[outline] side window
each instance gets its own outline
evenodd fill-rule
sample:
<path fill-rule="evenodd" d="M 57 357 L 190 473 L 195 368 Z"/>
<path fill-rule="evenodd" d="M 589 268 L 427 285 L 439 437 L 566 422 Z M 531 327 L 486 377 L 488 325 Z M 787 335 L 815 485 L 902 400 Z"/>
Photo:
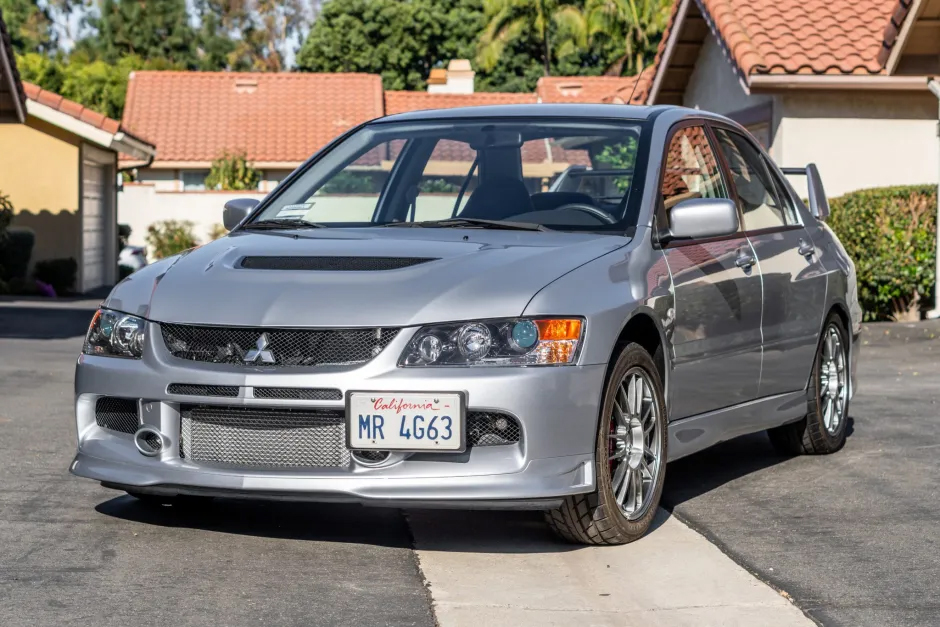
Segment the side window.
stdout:
<path fill-rule="evenodd" d="M 673 135 L 666 153 L 661 191 L 666 212 L 683 200 L 694 198 L 729 198 L 716 157 L 713 151 L 704 128 L 700 126 L 691 126 L 679 130 Z"/>
<path fill-rule="evenodd" d="M 728 163 L 735 186 L 743 215 L 745 230 L 750 231 L 784 226 L 797 223 L 793 207 L 786 195 L 781 196 L 762 155 L 749 140 L 737 133 L 721 129 L 715 129 L 720 148 Z"/>

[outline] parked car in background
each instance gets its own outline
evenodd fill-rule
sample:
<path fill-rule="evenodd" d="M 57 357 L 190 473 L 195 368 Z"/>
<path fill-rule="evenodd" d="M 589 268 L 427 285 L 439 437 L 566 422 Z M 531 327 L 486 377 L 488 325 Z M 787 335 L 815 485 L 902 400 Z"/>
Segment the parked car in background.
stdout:
<path fill-rule="evenodd" d="M 229 495 L 397 506 L 541 509 L 561 537 L 587 544 L 619 544 L 637 539 L 650 529 L 669 462 L 736 436 L 767 429 L 776 447 L 789 453 L 832 454 L 844 445 L 860 327 L 853 263 L 826 224 L 827 203 L 814 168 L 808 209 L 751 135 L 728 118 L 679 107 L 541 105 L 422 111 L 388 117 L 359 126 L 309 160 L 263 201 L 229 201 L 223 216 L 229 236 L 145 267 L 115 288 L 91 323 L 75 375 L 78 449 L 70 471 L 144 499 Z M 550 190 L 551 177 L 608 170 L 617 162 L 616 178 L 604 184 Z M 461 175 L 461 184 L 425 185 L 426 180 Z"/>

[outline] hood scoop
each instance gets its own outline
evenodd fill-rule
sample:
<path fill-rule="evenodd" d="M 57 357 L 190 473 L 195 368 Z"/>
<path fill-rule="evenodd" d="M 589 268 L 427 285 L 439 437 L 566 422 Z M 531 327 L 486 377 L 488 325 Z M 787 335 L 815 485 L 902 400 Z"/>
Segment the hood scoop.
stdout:
<path fill-rule="evenodd" d="M 359 272 L 380 271 L 400 269 L 436 260 L 438 258 L 412 257 L 374 257 L 352 256 L 247 256 L 242 258 L 237 267 L 245 269 L 266 270 L 339 271 L 355 271 Z"/>

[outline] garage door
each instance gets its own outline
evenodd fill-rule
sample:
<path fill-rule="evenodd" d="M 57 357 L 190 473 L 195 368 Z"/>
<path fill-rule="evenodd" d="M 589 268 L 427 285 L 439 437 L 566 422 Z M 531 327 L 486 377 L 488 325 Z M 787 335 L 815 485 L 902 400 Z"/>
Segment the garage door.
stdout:
<path fill-rule="evenodd" d="M 109 234 L 108 221 L 109 216 L 107 190 L 110 182 L 107 177 L 110 167 L 85 160 L 82 167 L 83 191 L 82 218 L 82 266 L 80 270 L 81 282 L 80 289 L 85 292 L 107 284 L 107 268 L 106 257 L 109 249 L 107 238 Z"/>

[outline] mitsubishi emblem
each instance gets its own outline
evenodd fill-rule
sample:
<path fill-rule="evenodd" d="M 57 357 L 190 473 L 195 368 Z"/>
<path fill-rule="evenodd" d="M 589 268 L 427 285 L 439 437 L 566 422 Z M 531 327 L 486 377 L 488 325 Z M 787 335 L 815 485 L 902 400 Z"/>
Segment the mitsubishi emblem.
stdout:
<path fill-rule="evenodd" d="M 268 334 L 266 332 L 261 334 L 256 343 L 256 348 L 247 351 L 243 360 L 246 363 L 256 362 L 259 358 L 262 362 L 272 364 L 276 362 L 272 352 L 266 349 L 270 341 Z"/>

